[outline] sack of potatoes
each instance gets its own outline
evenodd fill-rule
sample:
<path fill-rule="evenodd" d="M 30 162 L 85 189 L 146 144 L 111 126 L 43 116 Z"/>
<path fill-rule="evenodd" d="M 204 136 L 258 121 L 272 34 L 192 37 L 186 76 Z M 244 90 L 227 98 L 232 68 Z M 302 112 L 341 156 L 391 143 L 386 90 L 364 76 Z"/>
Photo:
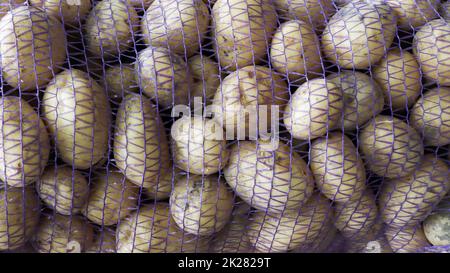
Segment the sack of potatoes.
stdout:
<path fill-rule="evenodd" d="M 69 253 L 411 253 L 450 251 L 450 49 L 450 1 L 426 0 L 94 0 L 0 0 L 0 252 Z"/>

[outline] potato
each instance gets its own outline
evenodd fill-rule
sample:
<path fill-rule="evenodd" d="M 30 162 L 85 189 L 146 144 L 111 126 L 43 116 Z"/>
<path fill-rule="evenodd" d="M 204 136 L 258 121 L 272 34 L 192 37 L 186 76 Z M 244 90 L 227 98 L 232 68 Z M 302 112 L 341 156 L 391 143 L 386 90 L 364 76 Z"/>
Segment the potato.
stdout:
<path fill-rule="evenodd" d="M 139 87 L 137 82 L 135 78 L 135 72 L 133 64 L 123 64 L 110 67 L 106 69 L 104 78 L 106 83 L 106 89 L 108 92 L 110 98 L 115 99 L 122 99 L 129 92 L 139 92 Z"/>
<path fill-rule="evenodd" d="M 103 226 L 108 226 L 117 224 L 122 219 L 123 219 L 136 209 L 139 196 L 139 188 L 135 185 L 127 180 L 119 171 L 110 170 L 100 174 L 92 182 L 89 198 L 83 211 L 83 213 L 89 220 L 98 225 Z"/>
<path fill-rule="evenodd" d="M 190 175 L 190 176 L 179 179 L 175 185 L 170 198 L 170 210 L 176 224 L 185 232 L 196 235 L 207 236 L 220 231 L 230 220 L 233 207 L 233 194 L 225 185 L 225 181 L 215 175 L 205 177 Z"/>
<path fill-rule="evenodd" d="M 89 249 L 93 242 L 94 231 L 92 226 L 82 218 L 77 216 L 71 217 L 58 214 L 53 214 L 51 215 L 43 215 L 41 218 L 38 229 L 33 239 L 33 243 L 36 249 L 40 253 L 80 253 L 85 251 L 85 249 Z"/>
<path fill-rule="evenodd" d="M 330 203 L 327 199 L 315 193 L 299 211 L 288 211 L 280 215 L 272 215 L 262 211 L 259 211 L 253 214 L 250 219 L 251 222 L 247 228 L 246 235 L 252 245 L 257 251 L 266 253 L 269 252 L 286 252 L 300 247 L 305 244 L 311 243 L 317 239 L 328 218 L 333 214 Z"/>
<path fill-rule="evenodd" d="M 442 88 L 435 88 L 424 93 L 414 105 L 410 113 L 410 123 L 417 131 L 422 133 L 424 138 L 424 144 L 432 146 L 444 146 L 450 143 L 450 114 L 447 110 L 450 106 L 450 88 L 440 87 Z"/>
<path fill-rule="evenodd" d="M 154 47 L 158 47 L 169 48 L 173 53 L 189 57 L 199 51 L 204 36 L 207 32 L 209 24 L 209 13 L 208 6 L 201 1 L 193 0 L 185 0 L 169 1 L 159 0 L 153 2 L 146 11 L 141 22 L 141 29 L 143 38 L 145 43 Z"/>
<path fill-rule="evenodd" d="M 413 105 L 421 93 L 422 89 L 421 74 L 419 65 L 414 56 L 406 50 L 401 50 L 396 48 L 389 51 L 385 57 L 372 69 L 372 76 L 375 81 L 378 82 L 384 94 L 386 104 L 388 105 L 394 110 L 398 109 L 403 110 Z"/>
<path fill-rule="evenodd" d="M 342 89 L 343 94 L 344 112 L 344 116 L 340 123 L 344 130 L 345 131 L 352 131 L 362 126 L 366 122 L 381 112 L 384 106 L 384 100 L 382 91 L 379 85 L 370 77 L 363 73 L 356 71 L 342 70 L 337 74 L 332 74 L 327 77 L 327 79 L 332 81 Z"/>
<path fill-rule="evenodd" d="M 7 187 L 0 190 L 0 250 L 11 250 L 23 247 L 33 234 L 38 224 L 39 220 L 40 208 L 39 199 L 31 187 L 21 188 L 17 188 Z"/>
<path fill-rule="evenodd" d="M 309 79 L 322 74 L 322 62 L 320 50 L 320 46 L 318 38 L 311 26 L 303 21 L 297 20 L 293 20 L 284 23 L 278 28 L 273 37 L 271 45 L 270 56 L 272 65 L 275 70 L 288 76 L 290 81 L 302 80 Z"/>
<path fill-rule="evenodd" d="M 314 188 L 314 179 L 305 161 L 296 153 L 291 151 L 289 146 L 280 142 L 276 150 L 265 148 L 263 144 L 268 144 L 261 141 L 241 141 L 236 143 L 231 147 L 230 160 L 224 171 L 224 175 L 227 182 L 237 195 L 254 208 L 274 214 L 279 214 L 285 211 L 297 211 L 308 199 L 312 195 Z"/>
<path fill-rule="evenodd" d="M 385 4 L 379 3 L 374 5 L 362 2 L 350 3 L 341 8 L 330 20 L 322 35 L 322 45 L 324 56 L 344 69 L 365 69 L 378 62 L 386 53 L 393 41 L 396 33 L 396 19 L 391 8 Z"/>
<path fill-rule="evenodd" d="M 42 102 L 42 111 L 48 126 L 49 131 L 54 137 L 55 143 L 58 150 L 58 154 L 64 162 L 71 165 L 77 169 L 88 169 L 102 159 L 106 154 L 108 150 L 108 143 L 109 129 L 111 122 L 111 111 L 104 89 L 86 73 L 76 69 L 71 69 L 59 73 L 46 88 Z"/>
<path fill-rule="evenodd" d="M 423 249 L 423 248 L 431 246 L 427 240 L 421 226 L 407 226 L 401 228 L 387 227 L 385 233 L 390 246 L 395 253 L 416 253 Z"/>
<path fill-rule="evenodd" d="M 4 16 L 0 19 L 0 56 L 2 72 L 2 77 L 9 85 L 22 91 L 31 91 L 45 86 L 60 69 L 60 67 L 66 59 L 66 38 L 62 24 L 55 18 L 46 14 L 43 10 L 35 7 L 21 6 L 11 10 Z M 33 43 L 29 43 L 32 39 Z"/>
<path fill-rule="evenodd" d="M 45 171 L 41 178 L 36 182 L 36 189 L 40 197 L 44 204 L 59 213 L 65 215 L 72 215 L 80 213 L 86 202 L 89 194 L 88 182 L 82 174 L 76 170 L 74 170 L 70 167 L 60 166 L 57 167 L 53 166 L 49 166 Z"/>
<path fill-rule="evenodd" d="M 341 89 L 332 81 L 325 79 L 319 78 L 308 81 L 300 86 L 291 97 L 291 99 L 284 111 L 284 123 L 287 129 L 292 135 L 295 138 L 303 140 L 311 140 L 325 135 L 327 131 L 335 129 L 341 119 L 343 107 L 343 94 Z"/>
<path fill-rule="evenodd" d="M 360 236 L 353 238 L 345 240 L 345 251 L 343 252 L 350 253 L 392 253 L 393 251 L 385 235 L 385 226 L 381 220 L 377 219 L 370 229 L 359 232 L 360 234 L 365 236 Z"/>
<path fill-rule="evenodd" d="M 164 179 L 162 174 L 169 171 L 170 161 L 169 146 L 161 118 L 150 100 L 137 94 L 129 94 L 123 100 L 117 113 L 114 137 L 114 157 L 116 162 L 116 166 L 120 169 L 129 181 L 152 192 L 159 187 L 164 187 L 168 180 Z"/>
<path fill-rule="evenodd" d="M 128 3 L 133 6 L 137 9 L 145 9 L 149 7 L 154 1 L 155 0 L 127 0 Z"/>
<path fill-rule="evenodd" d="M 183 117 L 177 120 L 172 126 L 172 148 L 174 164 L 179 168 L 187 172 L 195 174 L 202 174 L 207 175 L 219 172 L 227 163 L 229 157 L 229 153 L 226 147 L 225 135 L 221 126 L 218 122 L 212 119 L 206 119 L 196 116 L 194 117 Z"/>
<path fill-rule="evenodd" d="M 94 240 L 91 246 L 88 247 L 85 251 L 85 253 L 116 253 L 116 235 L 114 231 L 107 229 L 109 230 L 105 230 L 97 232 L 95 235 Z"/>
<path fill-rule="evenodd" d="M 192 74 L 193 82 L 191 93 L 191 98 L 200 97 L 202 102 L 206 101 L 208 105 L 214 96 L 216 91 L 220 84 L 221 78 L 219 70 L 218 64 L 210 58 L 206 56 L 202 55 L 196 55 L 189 58 L 188 63 L 191 74 Z M 190 103 L 193 103 L 192 98 Z"/>
<path fill-rule="evenodd" d="M 426 218 L 423 224 L 424 233 L 426 237 L 431 244 L 435 246 L 446 246 L 450 245 L 450 213 L 447 209 L 447 211 L 435 212 Z"/>
<path fill-rule="evenodd" d="M 101 56 L 105 59 L 111 59 L 123 53 L 134 44 L 134 32 L 137 32 L 139 25 L 139 18 L 133 6 L 122 0 L 100 0 L 90 12 L 85 23 L 85 34 L 87 49 L 96 56 Z"/>
<path fill-rule="evenodd" d="M 0 3 L 0 19 L 5 15 L 13 8 L 15 8 L 26 4 L 28 2 L 25 0 L 1 0 Z"/>
<path fill-rule="evenodd" d="M 301 20 L 319 29 L 323 28 L 326 24 L 329 18 L 336 10 L 333 4 L 333 0 L 275 0 L 274 4 L 276 7 L 278 12 L 281 16 L 286 18 L 293 19 Z"/>
<path fill-rule="evenodd" d="M 204 252 L 208 247 L 208 239 L 194 236 L 183 232 L 178 228 L 171 217 L 169 206 L 167 203 L 154 203 L 156 204 L 142 206 L 139 210 L 133 213 L 128 221 L 123 221 L 118 225 L 116 239 L 117 237 L 117 253 L 179 253 Z"/>
<path fill-rule="evenodd" d="M 139 52 L 135 68 L 135 78 L 144 94 L 152 99 L 156 100 L 158 104 L 165 108 L 179 104 L 187 105 L 189 98 L 189 91 L 192 84 L 192 79 L 187 66 L 183 59 L 179 56 L 170 53 L 167 49 L 159 47 L 149 47 Z"/>
<path fill-rule="evenodd" d="M 413 42 L 413 52 L 426 78 L 443 86 L 450 86 L 450 53 L 446 50 L 450 45 L 450 26 L 444 19 L 436 19 L 427 23 L 416 32 Z"/>
<path fill-rule="evenodd" d="M 385 3 L 389 5 L 393 10 L 398 19 L 398 23 L 399 27 L 406 29 L 414 28 L 419 27 L 439 16 L 437 11 L 440 1 L 438 0 L 385 0 Z"/>
<path fill-rule="evenodd" d="M 80 26 L 83 20 L 88 14 L 91 8 L 91 0 L 31 0 L 28 2 L 33 6 L 40 7 L 45 10 L 48 15 L 53 16 L 61 20 L 65 24 L 69 25 Z"/>
<path fill-rule="evenodd" d="M 181 170 L 178 170 L 172 166 L 167 168 L 161 172 L 158 178 L 158 183 L 149 184 L 149 187 L 144 189 L 145 194 L 151 199 L 156 201 L 167 199 L 169 198 L 172 191 L 172 185 Z"/>
<path fill-rule="evenodd" d="M 9 186 L 18 187 L 22 187 L 33 183 L 38 180 L 44 169 L 49 157 L 50 146 L 48 134 L 45 125 L 31 106 L 24 100 L 18 97 L 12 96 L 4 96 L 0 98 L 0 124 L 2 124 L 0 132 L 0 169 L 0 179 Z"/>
<path fill-rule="evenodd" d="M 328 198 L 336 202 L 347 202 L 352 198 L 357 199 L 361 196 L 365 188 L 366 178 L 364 164 L 351 140 L 340 132 L 331 133 L 324 137 L 314 140 L 311 145 L 310 152 L 310 166 L 316 183 L 321 192 Z"/>
<path fill-rule="evenodd" d="M 330 216 L 322 226 L 316 239 L 306 244 L 302 244 L 300 248 L 292 250 L 297 253 L 328 253 L 332 251 L 333 243 L 339 240 L 338 230 L 334 227 L 333 222 L 334 218 L 333 220 Z"/>
<path fill-rule="evenodd" d="M 408 225 L 415 226 L 424 220 L 450 189 L 450 177 L 449 179 L 450 170 L 446 163 L 442 160 L 437 158 L 432 154 L 426 154 L 423 159 L 422 162 L 415 171 L 407 176 L 387 181 L 382 185 L 379 200 L 381 214 L 384 222 L 391 226 L 400 227 Z"/>
<path fill-rule="evenodd" d="M 368 123 L 361 131 L 359 135 L 360 144 L 360 148 L 367 167 L 374 173 L 380 176 L 388 178 L 394 178 L 406 176 L 414 171 L 420 162 L 423 154 L 424 150 L 420 134 L 413 128 L 398 118 L 382 115 L 378 115 Z"/>
<path fill-rule="evenodd" d="M 438 12 L 441 18 L 442 18 L 447 21 L 450 19 L 450 2 L 448 1 L 444 2 L 442 2 L 440 6 L 439 4 Z"/>
<path fill-rule="evenodd" d="M 275 8 L 269 0 L 217 0 L 212 9 L 212 26 L 213 30 L 212 35 L 214 52 L 218 54 L 217 58 L 220 64 L 224 69 L 232 71 L 251 65 L 256 65 L 262 63 L 268 51 L 271 38 L 277 27 L 277 14 Z"/>

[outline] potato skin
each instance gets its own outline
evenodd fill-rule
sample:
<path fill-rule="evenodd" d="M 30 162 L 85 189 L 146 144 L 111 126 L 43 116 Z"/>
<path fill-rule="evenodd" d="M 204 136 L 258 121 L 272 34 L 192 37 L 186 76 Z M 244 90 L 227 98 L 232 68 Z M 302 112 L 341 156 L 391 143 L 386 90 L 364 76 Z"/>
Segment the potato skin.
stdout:
<path fill-rule="evenodd" d="M 345 252 L 348 253 L 392 253 L 393 251 L 385 235 L 385 226 L 383 222 L 378 218 L 374 224 L 372 225 L 370 229 L 358 232 L 363 236 L 357 236 L 354 238 L 347 239 L 345 242 Z"/>
<path fill-rule="evenodd" d="M 322 45 L 324 56 L 344 69 L 365 69 L 376 63 L 385 55 L 387 50 L 393 42 L 396 31 L 396 17 L 394 16 L 391 8 L 385 4 L 379 3 L 374 5 L 362 2 L 350 3 L 341 8 L 330 20 L 322 35 Z"/>
<path fill-rule="evenodd" d="M 206 104 L 209 104 L 213 98 L 217 89 L 220 85 L 221 77 L 218 64 L 208 56 L 200 55 L 195 55 L 188 59 L 189 69 L 192 75 L 193 83 L 191 93 L 191 104 L 193 103 L 192 98 L 198 97 L 202 98 L 201 102 L 204 102 L 206 99 Z"/>
<path fill-rule="evenodd" d="M 428 240 L 432 245 L 437 246 L 446 246 L 450 244 L 450 234 L 449 230 L 450 222 L 450 213 L 447 211 L 440 212 L 438 211 L 427 217 L 423 223 L 423 227 L 425 235 Z"/>
<path fill-rule="evenodd" d="M 41 7 L 48 15 L 53 16 L 63 21 L 64 24 L 79 26 L 84 18 L 87 16 L 91 8 L 91 0 L 79 0 L 79 2 L 74 2 L 78 4 L 70 4 L 70 1 L 64 0 L 29 0 L 29 2 L 32 6 Z"/>
<path fill-rule="evenodd" d="M 439 88 L 435 88 L 424 93 L 414 105 L 410 113 L 410 123 L 417 131 L 422 133 L 424 138 L 424 144 L 432 146 L 442 146 L 450 144 L 450 114 L 447 110 L 450 106 L 450 88 L 441 87 Z"/>
<path fill-rule="evenodd" d="M 395 13 L 398 19 L 398 23 L 399 27 L 405 29 L 416 28 L 421 26 L 425 24 L 425 23 L 438 17 L 438 12 L 437 12 L 440 1 L 438 0 L 386 0 L 385 3 L 391 7 Z"/>
<path fill-rule="evenodd" d="M 356 148 L 348 137 L 339 132 L 327 134 L 327 137 L 320 138 L 313 141 L 310 148 L 310 167 L 314 177 L 317 186 L 326 197 L 336 202 L 348 202 L 351 198 L 358 199 L 363 193 L 366 183 L 366 177 L 364 164 Z"/>
<path fill-rule="evenodd" d="M 269 150 L 258 143 L 254 141 L 241 141 L 231 146 L 230 156 L 230 160 L 224 171 L 225 179 L 230 186 L 237 194 L 241 198 L 248 204 L 257 209 L 265 211 L 274 214 L 279 214 L 285 211 L 297 211 L 308 199 L 312 195 L 314 188 L 314 182 L 313 177 L 305 161 L 296 153 L 290 151 L 290 147 L 281 142 L 276 150 Z"/>
<path fill-rule="evenodd" d="M 24 188 L 18 188 L 8 187 L 0 190 L 0 250 L 13 250 L 24 246 L 26 243 L 32 236 L 38 225 L 39 220 L 40 208 L 39 198 L 35 193 L 32 188 L 28 187 Z"/>
<path fill-rule="evenodd" d="M 56 18 L 49 16 L 40 8 L 24 6 L 20 6 L 8 12 L 0 21 L 0 54 L 2 73 L 2 77 L 11 87 L 18 88 L 23 91 L 29 91 L 34 90 L 47 84 L 58 71 L 66 59 L 66 38 L 62 24 Z M 34 44 L 30 45 L 31 36 Z"/>
<path fill-rule="evenodd" d="M 385 234 L 390 246 L 395 253 L 416 253 L 422 249 L 431 246 L 429 242 L 428 242 L 421 226 L 407 226 L 402 228 L 388 227 L 386 229 Z"/>
<path fill-rule="evenodd" d="M 395 178 L 405 176 L 413 172 L 421 161 L 424 151 L 420 134 L 413 128 L 398 118 L 382 115 L 378 115 L 368 123 L 361 131 L 359 136 L 360 142 L 360 149 L 367 167 L 377 175 L 388 178 Z"/>
<path fill-rule="evenodd" d="M 450 2 L 446 1 L 447 2 L 442 2 L 439 6 L 438 11 L 441 18 L 448 21 L 449 18 L 450 20 Z"/>
<path fill-rule="evenodd" d="M 329 18 L 336 10 L 334 6 L 332 0 L 274 0 L 274 4 L 278 12 L 281 16 L 286 18 L 293 19 L 301 20 L 319 29 L 323 28 Z"/>
<path fill-rule="evenodd" d="M 104 89 L 86 73 L 76 69 L 71 69 L 59 73 L 46 88 L 43 98 L 42 103 L 43 114 L 47 123 L 50 133 L 54 136 L 56 145 L 60 156 L 62 160 L 78 169 L 87 169 L 99 162 L 107 154 L 108 146 L 109 128 L 111 124 L 111 111 Z"/>
<path fill-rule="evenodd" d="M 266 55 L 270 44 L 271 38 L 277 26 L 277 16 L 275 8 L 269 0 L 217 0 L 212 9 L 212 13 L 213 41 L 214 39 L 213 48 L 218 55 L 217 57 L 220 64 L 224 69 L 232 71 L 251 65 L 256 65 L 261 63 Z"/>
<path fill-rule="evenodd" d="M 108 229 L 104 229 L 103 231 L 99 231 L 95 234 L 93 243 L 85 250 L 85 253 L 116 253 L 116 236 L 115 231 Z"/>
<path fill-rule="evenodd" d="M 121 100 L 124 96 L 130 92 L 139 92 L 138 82 L 135 79 L 135 72 L 133 64 L 123 64 L 110 67 L 106 70 L 104 78 L 106 82 L 106 88 L 108 92 L 110 98 L 115 99 Z"/>

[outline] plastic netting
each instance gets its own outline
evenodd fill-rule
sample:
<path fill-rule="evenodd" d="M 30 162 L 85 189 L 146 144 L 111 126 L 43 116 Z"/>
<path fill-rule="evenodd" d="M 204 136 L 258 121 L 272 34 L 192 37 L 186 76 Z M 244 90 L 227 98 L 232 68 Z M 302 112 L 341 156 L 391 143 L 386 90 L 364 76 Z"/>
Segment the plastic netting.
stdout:
<path fill-rule="evenodd" d="M 450 252 L 450 153 L 450 39 L 449 2 L 434 0 L 126 0 L 0 0 L 0 21 L 1 99 L 0 104 L 0 250 L 6 252 L 216 252 L 234 253 L 251 252 Z"/>

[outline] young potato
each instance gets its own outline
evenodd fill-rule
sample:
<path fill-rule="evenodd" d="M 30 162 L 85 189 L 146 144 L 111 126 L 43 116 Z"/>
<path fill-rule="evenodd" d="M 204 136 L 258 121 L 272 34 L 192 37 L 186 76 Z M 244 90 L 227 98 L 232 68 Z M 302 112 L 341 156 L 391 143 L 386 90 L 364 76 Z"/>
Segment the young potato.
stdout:
<path fill-rule="evenodd" d="M 270 55 L 272 66 L 279 72 L 287 75 L 290 81 L 294 81 L 307 78 L 311 79 L 315 76 L 322 75 L 322 64 L 319 41 L 317 36 L 311 26 L 303 21 L 297 20 L 292 20 L 282 24 L 275 33 L 272 40 Z"/>
<path fill-rule="evenodd" d="M 175 182 L 177 177 L 181 171 L 171 166 L 162 171 L 161 171 L 160 175 L 157 179 L 158 183 L 149 184 L 149 187 L 143 189 L 145 193 L 150 199 L 157 201 L 167 199 L 169 198 L 172 191 L 172 185 L 174 180 Z"/>
<path fill-rule="evenodd" d="M 366 185 L 366 177 L 364 164 L 358 153 L 357 149 L 349 138 L 340 132 L 331 133 L 324 137 L 314 140 L 311 145 L 310 152 L 310 167 L 315 179 L 316 184 L 322 193 L 328 198 L 334 201 L 343 203 L 347 202 L 352 198 L 357 200 L 362 195 Z"/>
<path fill-rule="evenodd" d="M 58 214 L 53 214 L 49 215 L 43 215 L 40 220 L 39 226 L 33 238 L 33 244 L 39 253 L 79 253 L 83 252 L 87 249 L 89 249 L 93 242 L 94 230 L 92 226 L 82 218 L 78 216 L 71 217 Z"/>
<path fill-rule="evenodd" d="M 108 150 L 108 143 L 109 129 L 111 122 L 111 112 L 106 94 L 103 88 L 85 72 L 75 69 L 62 71 L 50 82 L 45 91 L 42 102 L 42 111 L 48 126 L 49 131 L 54 137 L 55 142 L 59 155 L 64 162 L 78 169 L 87 169 L 99 162 L 106 154 Z"/>
<path fill-rule="evenodd" d="M 123 64 L 110 67 L 106 69 L 104 78 L 106 82 L 106 88 L 108 92 L 110 98 L 115 99 L 121 99 L 130 92 L 139 92 L 139 87 L 137 82 L 135 78 L 135 72 L 133 64 Z"/>
<path fill-rule="evenodd" d="M 159 187 L 164 187 L 166 182 L 172 182 L 166 179 L 161 179 L 164 172 L 170 171 L 170 161 L 169 146 L 162 121 L 151 100 L 137 94 L 129 94 L 123 100 L 117 113 L 114 137 L 114 156 L 117 166 L 130 182 L 147 189 L 152 193 Z"/>
<path fill-rule="evenodd" d="M 169 50 L 161 47 L 149 47 L 139 52 L 138 58 L 135 64 L 135 79 L 144 94 L 150 98 L 155 100 L 158 104 L 165 108 L 175 105 L 180 104 L 186 105 L 189 100 L 189 93 L 192 82 L 192 78 L 187 65 L 181 57 L 170 53 Z"/>
<path fill-rule="evenodd" d="M 276 9 L 269 0 L 217 0 L 212 9 L 212 27 L 213 50 L 218 54 L 217 58 L 220 64 L 224 69 L 232 71 L 251 65 L 256 65 L 262 63 L 268 51 L 271 38 L 277 27 L 277 16 Z"/>
<path fill-rule="evenodd" d="M 176 224 L 184 231 L 191 234 L 203 236 L 207 236 L 220 231 L 230 220 L 233 207 L 233 193 L 226 187 L 225 183 L 222 179 L 215 175 L 205 177 L 190 175 L 190 176 L 179 179 L 175 185 L 170 198 L 170 210 Z"/>
<path fill-rule="evenodd" d="M 141 22 L 141 29 L 143 38 L 145 43 L 154 47 L 158 47 L 169 48 L 171 52 L 184 56 L 189 57 L 199 51 L 204 36 L 207 32 L 209 24 L 209 13 L 208 6 L 201 1 L 193 0 L 180 0 L 174 1 L 156 0 L 149 6 L 144 15 Z"/>
<path fill-rule="evenodd" d="M 106 230 L 99 231 L 95 234 L 93 243 L 85 250 L 85 253 L 116 253 L 116 235 L 114 231 L 113 230 L 105 229 Z"/>
<path fill-rule="evenodd" d="M 392 253 L 393 251 L 385 235 L 385 227 L 382 221 L 378 220 L 368 230 L 360 231 L 360 235 L 366 235 L 364 236 L 358 236 L 354 238 L 348 239 L 345 242 L 345 252 L 348 253 Z"/>
<path fill-rule="evenodd" d="M 424 233 L 426 237 L 431 244 L 435 246 L 446 246 L 450 245 L 450 213 L 447 207 L 447 211 L 439 211 L 435 212 L 426 218 L 423 224 Z"/>
<path fill-rule="evenodd" d="M 86 202 L 89 194 L 88 182 L 82 174 L 76 170 L 74 170 L 70 167 L 55 166 L 51 166 L 46 169 L 41 178 L 36 182 L 36 189 L 40 197 L 44 204 L 58 213 L 65 215 L 72 215 L 80 213 Z"/>
<path fill-rule="evenodd" d="M 276 150 L 266 148 L 262 144 L 268 144 L 261 141 L 241 141 L 236 143 L 231 147 L 230 160 L 224 171 L 224 176 L 227 182 L 237 195 L 254 208 L 268 212 L 272 214 L 279 214 L 289 210 L 297 211 L 308 199 L 312 195 L 314 188 L 314 179 L 305 161 L 296 153 L 291 151 L 289 146 L 280 142 Z"/>
<path fill-rule="evenodd" d="M 372 4 L 361 2 L 352 2 L 341 8 L 330 20 L 322 35 L 322 45 L 324 56 L 344 69 L 365 69 L 378 62 L 381 58 L 385 56 L 387 50 L 391 45 L 394 39 L 396 32 L 396 19 L 391 8 L 385 4 L 381 3 Z"/>
<path fill-rule="evenodd" d="M 29 0 L 29 2 L 32 6 L 41 7 L 49 16 L 53 16 L 61 20 L 64 24 L 77 26 L 81 25 L 82 20 L 87 16 L 91 8 L 91 0 L 73 0 L 72 2 L 69 0 Z"/>
<path fill-rule="evenodd" d="M 293 19 L 301 20 L 307 23 L 315 28 L 322 29 L 326 24 L 330 16 L 335 13 L 336 9 L 333 4 L 333 0 L 274 0 L 274 4 L 276 7 L 278 12 L 281 16 L 286 18 Z"/>
<path fill-rule="evenodd" d="M 40 211 L 40 206 L 39 199 L 31 187 L 19 188 L 7 187 L 0 190 L 0 251 L 7 250 L 13 250 L 24 246 L 31 237 L 38 226 Z"/>
<path fill-rule="evenodd" d="M 396 48 L 389 51 L 385 57 L 372 69 L 372 76 L 375 81 L 377 81 L 383 92 L 387 104 L 394 110 L 398 109 L 403 110 L 412 106 L 420 95 L 422 90 L 421 75 L 420 68 L 418 63 L 413 55 L 407 51 Z"/>
<path fill-rule="evenodd" d="M 203 55 L 196 55 L 191 57 L 188 61 L 189 69 L 192 75 L 193 79 L 193 83 L 191 93 L 191 98 L 200 97 L 202 98 L 202 102 L 206 101 L 207 104 L 209 104 L 214 96 L 216 91 L 220 84 L 220 80 L 221 78 L 218 65 L 215 61 L 208 57 Z"/>
<path fill-rule="evenodd" d="M 343 108 L 343 94 L 341 89 L 332 81 L 321 78 L 308 81 L 300 86 L 291 97 L 290 103 L 286 107 L 284 111 L 284 123 L 287 129 L 292 135 L 295 138 L 303 140 L 311 140 L 325 135 L 327 131 L 335 129 L 341 119 Z"/>
<path fill-rule="evenodd" d="M 388 178 L 394 178 L 406 176 L 414 171 L 420 162 L 424 152 L 424 148 L 422 143 L 420 134 L 406 123 L 395 117 L 382 115 L 378 115 L 365 126 L 361 131 L 359 135 L 360 143 L 360 148 L 367 167 L 374 173 L 380 176 Z"/>
<path fill-rule="evenodd" d="M 405 29 L 415 28 L 419 27 L 432 20 L 438 17 L 439 15 L 437 11 L 440 4 L 440 0 L 385 0 L 384 2 L 392 8 L 395 13 L 397 17 L 399 27 Z"/>
<path fill-rule="evenodd" d="M 13 96 L 4 96 L 0 98 L 0 122 L 1 126 L 0 135 L 0 172 L 0 178 L 5 184 L 15 187 L 23 187 L 33 183 L 38 180 L 42 173 L 49 158 L 50 144 L 48 134 L 44 123 L 39 116 L 34 110 L 31 105 L 21 98 Z"/>
<path fill-rule="evenodd" d="M 110 59 L 118 56 L 132 46 L 133 46 L 134 34 L 139 29 L 139 18 L 133 6 L 122 0 L 100 0 L 90 12 L 85 23 L 85 34 L 87 49 L 96 56 L 101 56 L 106 59 Z"/>
<path fill-rule="evenodd" d="M 9 85 L 22 91 L 31 91 L 45 86 L 60 69 L 60 67 L 66 59 L 66 38 L 63 26 L 56 18 L 47 15 L 42 9 L 28 6 L 20 6 L 9 11 L 0 21 L 0 56 L 2 72 L 2 77 Z"/>
<path fill-rule="evenodd" d="M 410 123 L 417 131 L 422 133 L 424 138 L 424 144 L 432 146 L 444 146 L 450 143 L 450 114 L 447 109 L 450 107 L 450 88 L 441 87 L 439 88 L 435 88 L 424 93 L 414 105 L 410 113 Z"/>
<path fill-rule="evenodd" d="M 356 71 L 342 70 L 337 74 L 332 74 L 327 77 L 327 79 L 332 81 L 340 87 L 343 93 L 344 112 L 344 116 L 340 123 L 343 127 L 344 131 L 353 131 L 361 126 L 373 117 L 380 113 L 383 109 L 384 105 L 384 101 L 383 94 L 379 85 L 370 77 L 363 73 Z"/>
<path fill-rule="evenodd" d="M 415 171 L 407 176 L 387 181 L 382 185 L 379 197 L 379 203 L 382 217 L 384 222 L 390 226 L 401 227 L 407 225 L 416 225 L 423 221 L 431 212 L 432 210 L 441 200 L 450 189 L 450 170 L 446 163 L 432 154 L 426 154 L 423 159 L 422 162 Z"/>
<path fill-rule="evenodd" d="M 389 225 L 386 229 L 385 234 L 390 246 L 395 253 L 416 253 L 422 249 L 431 246 L 429 242 L 428 242 L 421 226 L 406 226 L 401 228 L 389 227 Z"/>
<path fill-rule="evenodd" d="M 202 174 L 207 175 L 219 172 L 227 163 L 229 157 L 229 153 L 226 147 L 225 135 L 222 126 L 216 121 L 212 119 L 206 119 L 202 117 L 187 117 L 183 116 L 172 125 L 172 148 L 174 165 L 183 170 L 195 174 Z"/>
<path fill-rule="evenodd" d="M 272 215 L 262 211 L 258 211 L 251 216 L 250 223 L 247 229 L 246 235 L 251 244 L 257 251 L 266 253 L 271 252 L 286 252 L 301 247 L 302 245 L 310 243 L 316 240 L 320 234 L 327 219 L 333 215 L 331 204 L 327 199 L 315 193 L 299 211 L 289 211 L 279 215 Z"/>
<path fill-rule="evenodd" d="M 127 180 L 124 175 L 117 171 L 110 170 L 97 176 L 92 183 L 88 200 L 84 209 L 83 213 L 89 220 L 98 225 L 103 226 L 109 226 L 117 224 L 122 219 L 128 216 L 132 211 L 136 210 L 139 196 L 139 188 L 135 185 Z"/>
<path fill-rule="evenodd" d="M 25 0 L 0 0 L 0 19 L 5 15 L 13 8 L 15 8 L 26 4 L 28 2 Z"/>

